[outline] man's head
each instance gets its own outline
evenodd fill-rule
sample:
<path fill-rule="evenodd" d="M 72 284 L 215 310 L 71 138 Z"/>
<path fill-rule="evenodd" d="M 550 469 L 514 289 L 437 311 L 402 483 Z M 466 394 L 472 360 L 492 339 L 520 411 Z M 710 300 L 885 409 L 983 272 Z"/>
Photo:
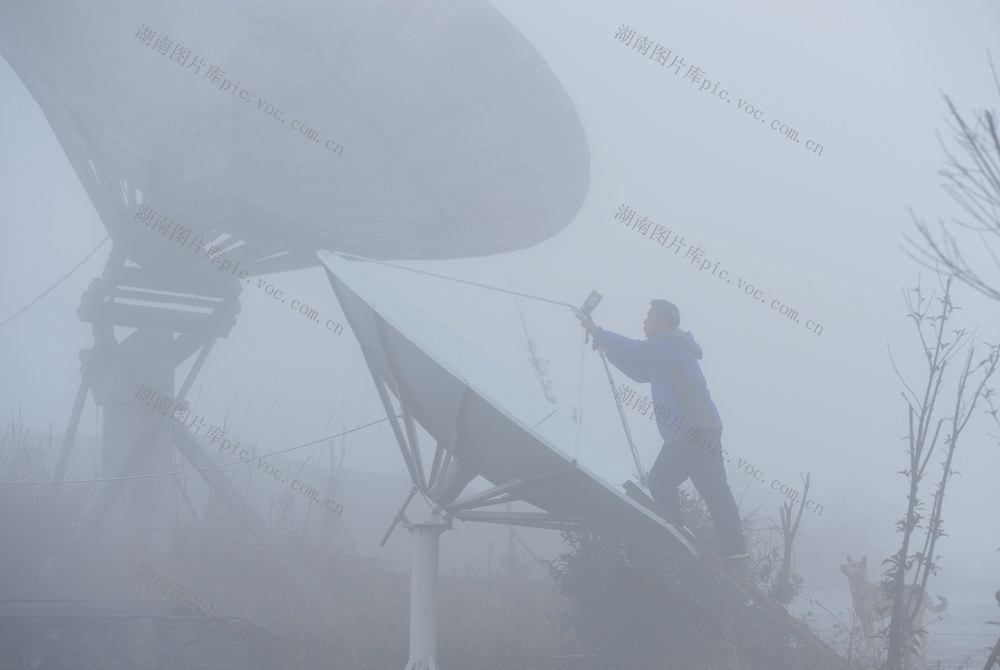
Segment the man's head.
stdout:
<path fill-rule="evenodd" d="M 647 338 L 650 338 L 661 332 L 678 328 L 680 323 L 680 317 L 678 308 L 673 304 L 665 300 L 657 299 L 650 302 L 650 308 L 644 323 L 644 331 Z"/>

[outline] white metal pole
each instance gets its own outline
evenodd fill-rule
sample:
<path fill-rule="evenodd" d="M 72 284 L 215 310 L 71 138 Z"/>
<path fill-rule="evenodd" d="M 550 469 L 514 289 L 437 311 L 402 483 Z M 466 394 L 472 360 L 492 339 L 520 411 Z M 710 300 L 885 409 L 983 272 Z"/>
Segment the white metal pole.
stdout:
<path fill-rule="evenodd" d="M 440 535 L 448 526 L 438 521 L 420 524 L 408 524 L 412 545 L 411 568 L 410 633 L 409 645 L 410 655 L 406 670 L 440 670 L 436 661 L 438 620 L 438 579 L 439 541 Z"/>

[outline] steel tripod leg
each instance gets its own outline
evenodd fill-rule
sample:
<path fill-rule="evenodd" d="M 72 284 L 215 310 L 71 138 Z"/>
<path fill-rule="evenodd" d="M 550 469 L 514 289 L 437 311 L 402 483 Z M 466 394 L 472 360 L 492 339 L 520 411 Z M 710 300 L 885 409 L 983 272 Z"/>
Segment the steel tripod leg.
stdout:
<path fill-rule="evenodd" d="M 81 513 L 75 530 L 60 551 L 45 562 L 42 572 L 48 574 L 62 567 L 66 557 L 78 547 L 85 537 L 91 535 L 99 522 L 128 482 L 128 476 L 134 473 L 143 456 L 142 445 L 146 444 L 155 434 L 154 427 L 147 424 L 132 443 L 120 463 L 113 476 L 121 479 L 101 483 L 101 489 L 88 503 Z"/>
<path fill-rule="evenodd" d="M 170 434 L 176 447 L 195 468 L 204 468 L 199 473 L 211 489 L 220 496 L 227 506 L 276 563 L 284 568 L 287 576 L 299 596 L 317 605 L 324 600 L 324 588 L 321 582 L 264 522 L 224 474 L 215 465 L 197 441 L 181 425 L 177 424 L 169 427 Z"/>
<path fill-rule="evenodd" d="M 85 373 L 81 379 L 71 415 L 70 421 L 65 433 L 59 457 L 54 472 L 54 480 L 60 480 L 64 478 L 70 454 L 82 414 L 84 404 L 89 391 L 89 383 Z"/>

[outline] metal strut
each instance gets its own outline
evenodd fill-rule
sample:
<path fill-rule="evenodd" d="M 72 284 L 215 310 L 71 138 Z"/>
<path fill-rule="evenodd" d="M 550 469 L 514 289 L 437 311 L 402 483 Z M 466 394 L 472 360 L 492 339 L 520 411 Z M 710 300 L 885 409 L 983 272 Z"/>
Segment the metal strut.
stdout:
<path fill-rule="evenodd" d="M 536 475 L 524 476 L 490 488 L 485 491 L 468 496 L 443 507 L 450 515 L 464 521 L 473 521 L 559 530 L 569 530 L 580 529 L 584 524 L 584 520 L 581 516 L 539 512 L 484 511 L 480 508 L 524 500 L 516 495 L 518 490 L 528 485 L 574 472 L 577 467 L 572 466 L 553 472 Z"/>
<path fill-rule="evenodd" d="M 479 493 L 471 495 L 456 501 L 447 507 L 449 511 L 464 511 L 519 500 L 514 494 L 517 490 L 527 484 L 571 473 L 576 470 L 575 465 L 559 471 L 521 477 L 491 488 Z"/>
<path fill-rule="evenodd" d="M 383 537 L 379 545 L 381 547 L 385 547 L 384 546 L 395 529 L 400 523 L 408 523 L 407 517 L 405 516 L 405 512 L 409 504 L 413 498 L 419 491 L 417 487 L 413 486 L 406 500 L 401 507 L 389 528 Z"/>
<path fill-rule="evenodd" d="M 614 396 L 615 402 L 632 456 L 636 466 L 640 484 L 644 487 L 648 488 L 646 473 L 641 463 L 638 452 L 634 444 L 624 411 L 618 395 L 615 391 L 614 382 L 603 350 L 599 346 L 597 350 L 600 355 L 610 385 Z"/>

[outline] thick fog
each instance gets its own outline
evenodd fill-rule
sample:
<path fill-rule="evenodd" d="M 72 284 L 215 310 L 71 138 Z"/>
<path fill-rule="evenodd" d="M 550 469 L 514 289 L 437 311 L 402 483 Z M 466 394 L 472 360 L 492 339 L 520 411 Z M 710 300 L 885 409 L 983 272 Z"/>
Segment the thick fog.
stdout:
<path fill-rule="evenodd" d="M 425 261 L 384 254 L 400 265 L 577 305 L 594 289 L 604 296 L 592 319 L 601 327 L 641 340 L 650 299 L 670 299 L 704 352 L 701 366 L 723 422 L 728 480 L 742 511 L 776 524 L 783 496 L 741 468 L 801 490 L 801 476 L 811 473 L 810 498 L 822 509 L 804 513 L 795 559 L 809 597 L 848 593 L 840 567 L 846 556 L 868 555 L 869 579 L 878 578 L 878 563 L 900 546 L 895 523 L 905 511 L 908 415 L 895 365 L 911 387 L 923 388 L 927 363 L 903 297 L 919 280 L 926 294 L 941 290 L 938 276 L 908 257 L 906 237 L 917 238 L 914 216 L 935 225 L 963 215 L 942 186 L 943 143 L 954 148 L 944 94 L 968 117 L 1000 101 L 987 50 L 1000 61 L 1000 6 L 989 1 L 948 5 L 894 1 L 879 3 L 597 3 L 493 1 L 493 5 L 540 54 L 576 109 L 589 150 L 589 183 L 580 209 L 566 226 L 543 241 L 498 255 Z M 108 233 L 42 111 L 9 64 L 0 61 L 0 223 L 5 237 L 0 268 L 0 322 L 54 286 L 53 290 L 0 328 L 0 412 L 6 424 L 15 415 L 58 455 L 80 381 L 80 351 L 94 346 L 93 329 L 76 316 L 81 295 L 107 262 L 112 240 L 60 282 Z M 267 454 L 315 441 L 386 417 L 363 356 L 322 267 L 253 276 L 243 287 L 235 327 L 213 347 L 187 396 L 187 404 L 209 424 L 237 426 L 230 437 Z M 572 417 L 582 385 L 583 427 L 626 472 L 634 470 L 613 397 L 598 356 L 587 345 L 581 377 L 582 328 L 568 308 L 372 263 L 360 267 L 445 324 L 534 389 L 539 389 L 524 342 L 523 322 L 547 366 L 558 409 Z M 940 571 L 929 588 L 955 602 L 990 605 L 1000 576 L 999 430 L 981 406 L 962 435 L 944 505 L 945 536 L 937 543 Z M 338 493 L 340 536 L 361 556 L 379 557 L 407 572 L 411 538 L 401 528 L 378 547 L 411 486 L 389 423 L 383 422 L 345 437 Z M 504 527 L 458 522 L 441 540 L 442 583 L 469 561 L 493 561 L 511 538 Z M 959 282 L 953 287 L 954 328 L 974 329 L 978 354 L 1000 338 L 1000 305 Z M 69 473 L 78 480 L 110 476 L 100 468 L 104 416 L 91 397 L 84 406 Z M 330 471 L 330 448 L 301 448 L 267 459 L 323 493 Z M 655 424 L 628 406 L 625 410 L 643 464 L 650 467 L 662 443 Z M 565 551 L 556 531 L 518 529 L 517 533 L 541 560 Z M 963 246 L 996 287 L 1000 273 L 973 234 L 965 234 Z M 466 224 L 517 248 L 525 232 L 471 220 Z M 265 289 L 268 284 L 318 311 L 319 322 L 300 315 Z M 659 44 L 686 62 L 680 74 L 650 58 Z M 345 166 L 366 146 L 365 138 L 343 137 Z M 512 125 L 495 144 L 520 143 L 531 130 Z M 648 396 L 649 388 L 614 370 L 615 381 Z M 418 496 L 409 509 L 410 520 L 424 520 L 430 512 Z M 138 26 L 122 24 L 105 33 L 130 40 Z M 171 10 L 165 5 L 141 21 L 153 28 Z M 39 53 L 49 63 L 75 59 L 74 53 Z M 197 509 L 208 497 L 199 482 L 189 503 Z M 210 41 L 211 30 L 191 28 L 191 40 Z M 5 584 L 0 597 L 32 597 Z M 178 368 L 177 389 L 192 365 L 192 357 Z M 168 469 L 194 467 L 178 457 L 165 462 Z M 657 225 L 670 230 L 667 243 L 653 238 Z M 218 463 L 218 447 L 204 442 L 205 454 Z M 684 77 L 691 65 L 701 69 L 700 80 Z M 652 42 L 648 50 L 636 49 L 638 35 Z M 235 468 L 222 468 L 226 477 L 247 477 Z M 424 436 L 428 468 L 434 444 Z M 132 82 L 122 76 L 123 105 Z M 136 57 L 161 57 L 129 46 Z M 924 485 L 940 476 L 934 463 Z"/>

